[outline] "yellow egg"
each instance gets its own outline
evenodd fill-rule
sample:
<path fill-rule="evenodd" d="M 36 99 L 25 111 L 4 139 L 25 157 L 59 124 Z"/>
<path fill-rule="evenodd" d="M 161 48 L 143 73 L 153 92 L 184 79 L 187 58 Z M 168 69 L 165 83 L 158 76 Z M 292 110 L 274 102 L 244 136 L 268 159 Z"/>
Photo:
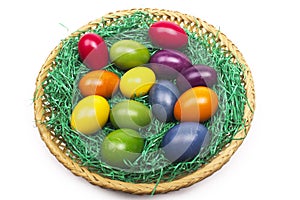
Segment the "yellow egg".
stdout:
<path fill-rule="evenodd" d="M 108 103 L 106 99 L 100 96 L 95 95 L 91 95 L 82 99 L 75 107 L 72 113 L 71 120 L 71 127 L 75 130 L 82 133 L 87 135 L 92 134 L 100 130 L 106 123 L 108 119 L 110 108 Z"/>
<path fill-rule="evenodd" d="M 120 90 L 124 96 L 125 96 L 129 98 L 142 96 L 148 93 L 152 86 L 155 82 L 156 78 L 154 73 L 150 68 L 144 67 L 135 67 L 126 72 L 121 78 L 120 83 Z"/>

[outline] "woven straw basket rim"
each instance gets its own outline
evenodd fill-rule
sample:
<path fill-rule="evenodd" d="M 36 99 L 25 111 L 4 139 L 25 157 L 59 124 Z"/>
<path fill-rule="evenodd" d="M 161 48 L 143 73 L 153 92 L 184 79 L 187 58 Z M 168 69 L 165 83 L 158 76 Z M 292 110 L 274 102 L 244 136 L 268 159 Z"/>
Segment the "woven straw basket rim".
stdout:
<path fill-rule="evenodd" d="M 109 13 L 102 17 L 89 23 L 70 35 L 69 37 L 75 37 L 83 31 L 92 30 L 100 21 L 104 20 L 108 22 L 123 16 L 132 14 L 137 11 L 144 11 L 152 14 L 155 19 L 160 19 L 169 20 L 177 23 L 181 23 L 192 32 L 197 32 L 201 31 L 202 34 L 209 34 L 213 37 L 217 37 L 222 49 L 223 48 L 230 51 L 241 64 L 245 66 L 245 76 L 244 85 L 249 103 L 249 105 L 245 105 L 244 114 L 244 118 L 246 122 L 245 130 L 238 132 L 236 136 L 243 138 L 249 130 L 253 116 L 253 112 L 255 108 L 255 96 L 254 85 L 251 72 L 246 62 L 241 53 L 233 43 L 222 33 L 206 22 L 192 16 L 175 11 L 157 9 L 144 8 L 140 9 L 135 9 L 119 11 Z M 130 183 L 113 180 L 102 177 L 98 174 L 90 172 L 87 168 L 81 166 L 70 158 L 67 154 L 67 150 L 62 138 L 57 138 L 46 128 L 44 124 L 38 123 L 45 120 L 44 112 L 44 108 L 42 104 L 43 99 L 37 98 L 34 103 L 35 120 L 42 139 L 46 144 L 50 151 L 62 164 L 76 175 L 83 177 L 91 183 L 102 187 L 121 191 L 134 194 L 151 194 L 155 186 L 154 183 L 146 184 L 148 183 Z M 182 188 L 187 187 L 209 176 L 222 167 L 230 158 L 237 149 L 242 144 L 243 140 L 234 140 L 229 144 L 207 164 L 203 166 L 195 172 L 176 180 L 169 182 L 163 182 L 158 184 L 156 188 L 156 193 L 164 193 Z M 36 81 L 36 96 L 42 96 L 43 94 L 42 82 L 47 78 L 48 71 L 52 66 L 54 60 L 62 44 L 61 42 L 57 47 L 55 47 L 46 60 L 40 71 Z"/>

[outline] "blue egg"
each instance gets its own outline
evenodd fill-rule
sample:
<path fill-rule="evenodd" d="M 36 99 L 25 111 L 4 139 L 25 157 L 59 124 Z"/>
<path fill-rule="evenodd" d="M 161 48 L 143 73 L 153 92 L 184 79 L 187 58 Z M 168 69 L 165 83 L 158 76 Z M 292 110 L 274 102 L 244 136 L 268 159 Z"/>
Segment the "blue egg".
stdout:
<path fill-rule="evenodd" d="M 177 88 L 172 82 L 165 80 L 160 80 L 150 89 L 149 96 L 149 102 L 151 106 L 153 115 L 159 120 L 163 122 L 167 122 L 174 121 L 173 109 L 176 102 L 179 96 L 179 92 Z"/>
<path fill-rule="evenodd" d="M 208 130 L 205 126 L 199 123 L 193 122 L 184 122 L 175 126 L 168 131 L 163 138 L 161 145 L 161 147 L 163 150 L 166 158 L 172 162 L 176 163 L 179 162 L 188 161 L 194 158 L 200 153 L 201 147 L 207 147 L 211 139 L 211 135 Z"/>

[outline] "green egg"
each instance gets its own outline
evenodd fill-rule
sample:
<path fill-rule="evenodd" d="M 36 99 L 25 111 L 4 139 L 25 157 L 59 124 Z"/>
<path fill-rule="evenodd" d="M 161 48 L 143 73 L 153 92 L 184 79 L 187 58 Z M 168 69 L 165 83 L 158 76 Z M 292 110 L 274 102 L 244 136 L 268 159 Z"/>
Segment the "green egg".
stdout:
<path fill-rule="evenodd" d="M 110 54 L 110 60 L 119 68 L 123 70 L 127 70 L 132 68 L 138 66 L 148 63 L 148 62 L 150 58 L 150 54 L 148 50 L 145 46 L 140 43 L 133 40 L 122 40 L 115 43 L 111 46 L 109 54 Z"/>
<path fill-rule="evenodd" d="M 130 129 L 118 129 L 108 134 L 105 138 L 102 144 L 101 149 L 101 159 L 106 163 L 114 167 L 117 167 L 123 169 L 128 168 L 124 161 L 126 160 L 132 162 L 133 162 L 140 156 L 142 151 L 144 147 L 144 140 L 138 132 L 134 130 Z"/>
<path fill-rule="evenodd" d="M 127 128 L 137 130 L 150 124 L 152 119 L 152 114 L 149 108 L 143 104 L 134 100 L 126 100 L 115 104 L 110 113 L 110 120 L 114 127 L 117 128 Z"/>

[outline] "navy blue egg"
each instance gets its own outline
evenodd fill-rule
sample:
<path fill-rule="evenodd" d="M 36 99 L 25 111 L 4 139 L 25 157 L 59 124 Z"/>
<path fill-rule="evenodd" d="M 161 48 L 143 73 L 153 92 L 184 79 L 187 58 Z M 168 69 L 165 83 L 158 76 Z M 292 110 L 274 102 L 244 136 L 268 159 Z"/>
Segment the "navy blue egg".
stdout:
<path fill-rule="evenodd" d="M 173 110 L 179 96 L 179 92 L 177 88 L 172 82 L 165 80 L 160 80 L 150 89 L 149 96 L 149 102 L 151 106 L 153 115 L 159 120 L 163 122 L 167 122 L 174 121 L 174 119 Z"/>
<path fill-rule="evenodd" d="M 209 144 L 211 136 L 207 128 L 203 125 L 199 123 L 193 122 L 184 122 L 175 126 L 168 131 L 163 138 L 161 145 L 161 147 L 163 150 L 166 158 L 172 162 L 179 162 L 188 161 L 194 158 L 200 153 L 201 147 L 205 147 Z"/>

